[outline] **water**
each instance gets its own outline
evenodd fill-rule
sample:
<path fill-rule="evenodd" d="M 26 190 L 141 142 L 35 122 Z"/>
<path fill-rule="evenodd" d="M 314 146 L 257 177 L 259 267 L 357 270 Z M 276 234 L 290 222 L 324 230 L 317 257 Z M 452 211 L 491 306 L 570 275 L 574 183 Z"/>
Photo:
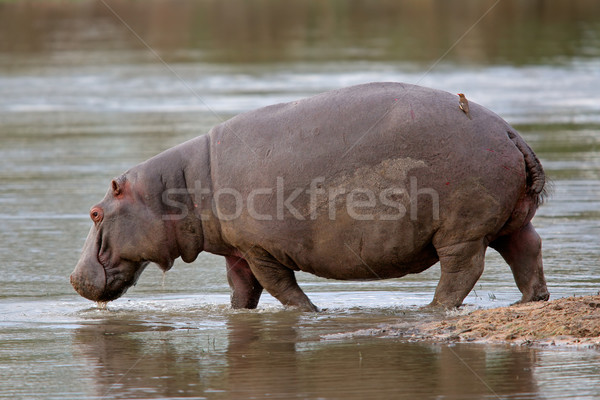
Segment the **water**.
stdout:
<path fill-rule="evenodd" d="M 0 3 L 0 303 L 0 398 L 391 398 L 600 398 L 600 352 L 582 349 L 530 348 L 465 344 L 447 345 L 353 336 L 345 333 L 401 322 L 409 327 L 416 322 L 443 316 L 420 308 L 431 300 L 440 273 L 437 265 L 422 274 L 380 282 L 338 282 L 298 273 L 301 286 L 324 313 L 314 314 L 285 310 L 266 293 L 256 311 L 231 311 L 223 259 L 204 253 L 192 264 L 177 263 L 164 279 L 158 268 L 147 268 L 137 286 L 103 310 L 78 296 L 67 282 L 89 228 L 88 208 L 102 198 L 112 177 L 163 150 L 198 135 L 239 112 L 332 89 L 370 81 L 402 81 L 467 94 L 468 98 L 492 109 L 516 127 L 536 151 L 553 183 L 553 196 L 538 212 L 533 223 L 544 240 L 545 271 L 552 297 L 596 294 L 600 285 L 600 41 L 599 6 L 595 1 L 556 2 L 540 11 L 518 2 L 502 1 L 446 56 L 438 60 L 466 30 L 465 21 L 476 21 L 495 2 L 467 2 L 464 9 L 428 7 L 419 2 L 332 2 L 304 1 L 219 4 L 215 2 L 109 2 L 110 7 L 157 53 L 150 52 L 101 1 Z M 468 309 L 506 305 L 520 298 L 508 266 L 490 249 L 484 274 L 466 301 Z"/>

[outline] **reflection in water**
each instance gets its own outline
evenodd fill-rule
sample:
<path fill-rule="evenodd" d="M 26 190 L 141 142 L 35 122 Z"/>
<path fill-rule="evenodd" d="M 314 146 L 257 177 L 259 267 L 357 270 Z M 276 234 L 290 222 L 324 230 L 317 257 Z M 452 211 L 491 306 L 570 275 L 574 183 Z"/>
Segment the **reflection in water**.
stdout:
<path fill-rule="evenodd" d="M 77 330 L 74 341 L 76 357 L 85 359 L 93 381 L 89 388 L 93 390 L 89 395 L 111 398 L 122 398 L 139 397 L 144 394 L 157 394 L 165 397 L 198 396 L 205 391 L 202 381 L 202 371 L 199 358 L 204 350 L 198 348 L 192 352 L 182 350 L 164 333 L 168 330 L 156 331 L 134 321 L 127 321 L 122 325 L 115 321 L 108 320 L 98 325 L 89 325 Z"/>
<path fill-rule="evenodd" d="M 278 313 L 270 315 L 252 313 L 248 314 L 232 315 L 228 321 L 228 346 L 226 354 L 227 366 L 227 390 L 238 398 L 264 397 L 265 393 L 277 397 L 291 396 L 295 394 L 301 397 L 306 394 L 302 374 L 303 366 L 296 350 L 299 339 L 296 329 L 297 313 Z"/>
<path fill-rule="evenodd" d="M 472 345 L 439 345 L 372 338 L 346 341 L 308 340 L 300 330 L 299 313 L 288 312 L 266 313 L 231 313 L 227 318 L 226 339 L 222 337 L 203 340 L 203 336 L 196 331 L 183 332 L 171 329 L 156 330 L 141 321 L 110 319 L 78 329 L 74 339 L 76 358 L 83 358 L 93 380 L 94 395 L 116 398 L 161 397 L 202 397 L 208 394 L 215 398 L 343 398 L 347 399 L 386 398 L 410 399 L 440 396 L 447 398 L 474 398 L 504 396 L 524 396 L 537 391 L 536 382 L 532 375 L 537 358 L 536 350 Z"/>

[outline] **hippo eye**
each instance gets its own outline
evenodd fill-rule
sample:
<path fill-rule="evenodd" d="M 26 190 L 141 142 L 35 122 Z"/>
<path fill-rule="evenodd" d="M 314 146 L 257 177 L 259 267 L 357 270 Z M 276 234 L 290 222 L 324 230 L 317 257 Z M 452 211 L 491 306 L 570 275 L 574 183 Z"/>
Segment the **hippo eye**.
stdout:
<path fill-rule="evenodd" d="M 90 218 L 91 218 L 93 222 L 97 223 L 101 221 L 103 218 L 103 212 L 101 208 L 99 207 L 93 207 L 90 211 Z"/>

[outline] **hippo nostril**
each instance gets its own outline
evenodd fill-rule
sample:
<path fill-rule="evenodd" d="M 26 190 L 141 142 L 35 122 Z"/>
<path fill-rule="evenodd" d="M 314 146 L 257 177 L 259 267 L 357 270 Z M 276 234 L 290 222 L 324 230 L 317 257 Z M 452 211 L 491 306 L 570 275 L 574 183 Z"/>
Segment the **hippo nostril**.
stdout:
<path fill-rule="evenodd" d="M 90 216 L 93 222 L 97 223 L 98 222 L 102 221 L 103 217 L 103 212 L 101 208 L 99 207 L 93 207 L 90 211 Z"/>

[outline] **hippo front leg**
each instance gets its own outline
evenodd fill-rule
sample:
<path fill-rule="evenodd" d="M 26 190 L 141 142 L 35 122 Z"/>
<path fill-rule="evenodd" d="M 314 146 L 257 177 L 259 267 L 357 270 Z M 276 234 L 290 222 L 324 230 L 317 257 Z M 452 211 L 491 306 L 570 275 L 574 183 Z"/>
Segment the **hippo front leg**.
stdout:
<path fill-rule="evenodd" d="M 262 259 L 253 259 L 249 258 L 249 264 L 252 271 L 260 283 L 271 295 L 279 300 L 285 307 L 294 307 L 304 311 L 311 311 L 315 312 L 319 310 L 309 299 L 298 285 L 295 276 L 294 271 L 275 261 Z"/>
<path fill-rule="evenodd" d="M 231 306 L 235 309 L 245 308 L 250 309 L 254 309 L 257 307 L 263 288 L 252 272 L 246 260 L 240 257 L 234 256 L 226 256 L 227 272 L 227 276 L 231 291 Z"/>
<path fill-rule="evenodd" d="M 509 265 L 511 269 L 516 283 L 522 294 L 522 298 L 519 303 L 533 301 L 548 300 L 549 296 L 544 276 L 541 249 L 541 239 L 535 230 L 532 224 L 528 223 L 525 227 L 518 231 L 506 236 L 500 237 L 490 244 L 491 247 L 498 251 Z"/>

